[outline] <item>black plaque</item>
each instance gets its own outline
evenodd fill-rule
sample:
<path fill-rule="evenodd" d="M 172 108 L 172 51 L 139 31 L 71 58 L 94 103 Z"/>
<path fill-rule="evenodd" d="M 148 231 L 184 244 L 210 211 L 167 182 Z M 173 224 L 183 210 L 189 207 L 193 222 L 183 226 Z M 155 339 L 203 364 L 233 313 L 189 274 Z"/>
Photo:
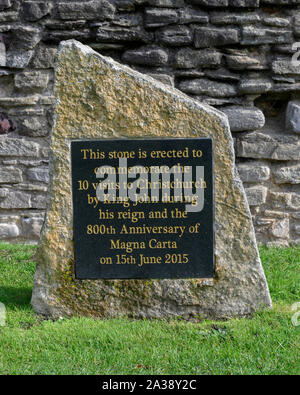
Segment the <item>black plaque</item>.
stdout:
<path fill-rule="evenodd" d="M 193 139 L 105 140 L 83 140 L 71 142 L 72 181 L 74 234 L 75 270 L 77 279 L 149 279 L 172 278 L 212 278 L 214 273 L 213 180 L 213 166 L 212 139 L 194 138 Z M 196 186 L 202 189 L 204 199 L 201 210 L 187 211 L 192 203 L 185 188 L 191 185 L 194 198 L 197 194 Z M 120 185 L 129 186 L 136 194 L 140 193 L 139 198 L 135 201 L 125 197 L 124 187 L 121 191 Z M 98 199 L 96 192 L 105 181 L 111 189 L 101 189 L 106 198 Z M 185 182 L 184 168 L 192 171 L 192 182 Z M 204 177 L 200 179 L 196 172 L 197 167 L 202 169 Z M 171 173 L 168 184 L 167 175 L 163 176 L 171 168 L 176 169 Z M 129 171 L 133 173 L 130 177 L 124 168 L 125 158 Z M 161 174 L 152 177 L 154 170 L 163 169 Z M 170 194 L 163 196 L 165 187 L 170 187 Z M 154 185 L 160 190 L 151 196 Z M 140 179 L 140 189 L 133 183 Z M 182 173 L 182 184 L 176 170 Z M 123 164 L 120 168 L 120 158 L 123 158 Z M 146 177 L 148 190 L 143 190 L 146 184 Z M 183 193 L 179 199 L 180 188 Z"/>

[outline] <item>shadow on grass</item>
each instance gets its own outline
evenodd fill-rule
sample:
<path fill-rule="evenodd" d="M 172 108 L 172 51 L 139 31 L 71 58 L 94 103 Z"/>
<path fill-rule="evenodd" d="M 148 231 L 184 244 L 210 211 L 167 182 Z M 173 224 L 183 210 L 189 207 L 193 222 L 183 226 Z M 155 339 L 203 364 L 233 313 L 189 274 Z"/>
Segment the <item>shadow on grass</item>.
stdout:
<path fill-rule="evenodd" d="M 30 306 L 30 302 L 32 293 L 32 288 L 30 287 L 16 287 L 0 286 L 0 301 L 6 305 L 10 307 L 15 307 L 15 308 L 27 306 Z"/>

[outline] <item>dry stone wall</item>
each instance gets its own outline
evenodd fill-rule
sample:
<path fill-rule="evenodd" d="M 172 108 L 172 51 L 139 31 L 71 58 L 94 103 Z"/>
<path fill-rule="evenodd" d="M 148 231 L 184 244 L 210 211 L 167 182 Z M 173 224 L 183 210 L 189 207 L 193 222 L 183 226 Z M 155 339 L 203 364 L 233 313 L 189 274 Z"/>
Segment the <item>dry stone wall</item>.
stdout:
<path fill-rule="evenodd" d="M 198 100 L 216 107 L 227 114 L 235 142 L 237 167 L 245 187 L 252 214 L 258 241 L 280 245 L 300 243 L 300 64 L 297 60 L 297 50 L 300 46 L 300 0 L 91 0 L 71 1 L 0 0 L 0 240 L 37 241 L 43 221 L 47 192 L 48 176 L 49 136 L 53 115 L 53 72 L 54 58 L 58 44 L 62 40 L 73 38 L 91 46 L 94 50 L 175 87 Z"/>

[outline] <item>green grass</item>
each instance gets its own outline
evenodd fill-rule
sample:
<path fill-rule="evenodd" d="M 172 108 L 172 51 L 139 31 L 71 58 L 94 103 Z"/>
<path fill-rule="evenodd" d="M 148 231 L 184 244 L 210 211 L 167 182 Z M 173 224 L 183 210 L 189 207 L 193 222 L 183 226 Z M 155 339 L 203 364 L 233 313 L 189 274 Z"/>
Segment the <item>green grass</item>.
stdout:
<path fill-rule="evenodd" d="M 300 247 L 282 249 L 261 247 L 260 251 L 273 299 L 274 309 L 256 314 L 250 319 L 237 319 L 221 322 L 204 321 L 200 323 L 192 323 L 176 320 L 168 322 L 155 320 L 134 321 L 125 319 L 103 320 L 95 320 L 88 318 L 61 319 L 55 322 L 43 320 L 35 315 L 30 306 L 30 301 L 34 270 L 32 258 L 35 248 L 31 246 L 0 244 L 0 301 L 6 304 L 7 312 L 7 325 L 0 328 L 0 374 L 300 374 L 300 326 L 293 326 L 292 319 L 291 305 L 296 302 L 300 302 Z"/>

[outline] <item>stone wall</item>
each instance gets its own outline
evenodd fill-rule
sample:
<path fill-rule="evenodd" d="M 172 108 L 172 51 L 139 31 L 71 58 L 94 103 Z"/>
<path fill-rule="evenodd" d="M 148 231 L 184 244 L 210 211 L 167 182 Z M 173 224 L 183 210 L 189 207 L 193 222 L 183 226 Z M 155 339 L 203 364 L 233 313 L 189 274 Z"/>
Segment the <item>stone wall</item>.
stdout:
<path fill-rule="evenodd" d="M 49 136 L 53 111 L 53 62 L 58 43 L 62 40 L 73 38 L 89 45 L 97 51 L 175 87 L 201 101 L 217 107 L 228 115 L 236 146 L 237 165 L 246 190 L 252 213 L 258 241 L 281 245 L 300 243 L 300 65 L 291 61 L 300 37 L 300 0 L 108 0 L 54 1 L 0 0 L 0 236 L 2 240 L 37 241 L 43 220 L 47 190 L 48 176 Z"/>

